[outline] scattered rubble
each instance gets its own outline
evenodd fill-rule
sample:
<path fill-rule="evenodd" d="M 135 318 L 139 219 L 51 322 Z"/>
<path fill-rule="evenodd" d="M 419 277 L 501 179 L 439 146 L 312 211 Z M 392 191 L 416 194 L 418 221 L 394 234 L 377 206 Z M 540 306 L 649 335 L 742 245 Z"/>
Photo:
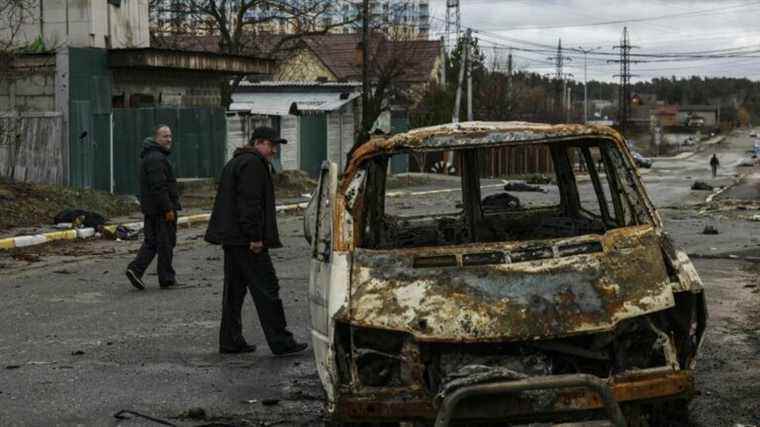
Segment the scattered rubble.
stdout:
<path fill-rule="evenodd" d="M 702 234 L 707 235 L 715 235 L 720 234 L 718 230 L 714 226 L 710 225 L 706 225 L 708 226 L 705 226 L 702 232 Z"/>
<path fill-rule="evenodd" d="M 702 181 L 695 181 L 691 187 L 692 190 L 708 191 L 712 191 L 714 187 Z"/>
<path fill-rule="evenodd" d="M 527 192 L 546 192 L 546 190 L 541 187 L 537 185 L 531 185 L 524 181 L 508 181 L 504 186 L 504 191 Z"/>

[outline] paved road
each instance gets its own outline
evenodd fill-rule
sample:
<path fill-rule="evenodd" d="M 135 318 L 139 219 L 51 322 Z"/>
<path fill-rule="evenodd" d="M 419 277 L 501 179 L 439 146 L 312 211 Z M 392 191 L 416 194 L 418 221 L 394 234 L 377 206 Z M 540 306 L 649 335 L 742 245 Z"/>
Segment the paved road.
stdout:
<path fill-rule="evenodd" d="M 202 227 L 180 230 L 177 263 L 179 278 L 188 288 L 162 291 L 155 284 L 143 293 L 129 287 L 122 271 L 139 244 L 132 242 L 92 242 L 64 243 L 21 251 L 15 259 L 0 253 L 0 425 L 117 425 L 112 414 L 123 409 L 135 410 L 186 425 L 244 420 L 252 425 L 321 425 L 322 394 L 310 354 L 288 359 L 274 358 L 263 345 L 255 355 L 222 357 L 216 351 L 221 299 L 222 267 L 221 251 L 202 242 Z M 705 391 L 694 404 L 695 425 L 710 426 L 760 423 L 758 363 L 758 298 L 752 266 L 740 261 L 720 259 L 696 259 L 696 264 L 705 282 L 713 315 L 700 364 L 699 387 Z M 644 179 L 657 204 L 676 208 L 662 210 L 671 232 L 689 251 L 717 249 L 711 253 L 726 253 L 751 243 L 751 233 L 760 234 L 757 224 L 730 218 L 720 220 L 725 233 L 708 239 L 699 233 L 704 222 L 716 219 L 697 215 L 692 205 L 705 197 L 687 190 L 693 180 L 707 178 L 707 152 L 688 159 L 657 162 Z M 300 217 L 281 217 L 280 221 L 286 249 L 274 253 L 289 322 L 297 337 L 306 339 L 307 247 L 301 236 Z M 724 166 L 719 180 L 729 182 L 734 174 L 731 166 L 750 143 L 745 135 L 732 138 L 719 150 Z M 244 307 L 244 332 L 250 343 L 264 343 L 251 303 Z M 192 408 L 203 408 L 204 420 L 187 418 Z M 121 421 L 118 425 L 149 425 L 142 421 Z M 438 199 L 432 196 L 414 202 L 434 204 Z M 269 407 L 261 402 L 271 398 L 277 402 Z M 728 229 L 745 226 L 735 233 Z"/>

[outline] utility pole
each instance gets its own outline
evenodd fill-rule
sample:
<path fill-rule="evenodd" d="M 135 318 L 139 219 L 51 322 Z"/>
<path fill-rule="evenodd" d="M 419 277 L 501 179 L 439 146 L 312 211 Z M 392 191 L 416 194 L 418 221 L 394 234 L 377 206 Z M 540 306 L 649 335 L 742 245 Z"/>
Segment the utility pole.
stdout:
<path fill-rule="evenodd" d="M 368 115 L 369 103 L 369 91 L 370 89 L 368 73 L 369 51 L 369 0 L 363 0 L 362 19 L 362 134 L 360 143 L 365 143 L 368 139 L 370 127 Z"/>
<path fill-rule="evenodd" d="M 639 62 L 630 60 L 630 51 L 638 47 L 630 44 L 627 27 L 624 26 L 621 44 L 617 46 L 613 46 L 614 49 L 620 49 L 620 60 L 608 60 L 608 63 L 616 63 L 620 64 L 620 73 L 612 76 L 620 78 L 618 117 L 619 129 L 623 132 L 627 129 L 630 119 L 630 78 L 637 76 L 630 73 L 630 64 Z"/>
<path fill-rule="evenodd" d="M 587 76 L 588 62 L 588 54 L 603 48 L 600 46 L 589 49 L 585 49 L 582 47 L 577 47 L 584 55 L 584 124 L 588 122 L 588 80 Z"/>
<path fill-rule="evenodd" d="M 446 48 L 445 36 L 441 36 L 441 44 L 442 50 L 441 54 L 442 54 L 443 63 L 441 67 L 441 86 L 445 89 L 447 85 L 446 76 L 448 61 L 447 55 Z"/>
<path fill-rule="evenodd" d="M 467 53 L 466 57 L 467 87 L 467 121 L 474 121 L 473 102 L 473 96 L 472 73 L 472 61 L 470 52 L 470 31 L 468 28 L 467 32 L 466 43 L 467 41 L 466 49 Z"/>
<path fill-rule="evenodd" d="M 512 84 L 513 64 L 513 60 L 511 48 L 508 55 L 507 70 L 507 93 L 508 111 L 510 114 L 510 120 L 511 118 L 511 113 L 513 109 L 512 98 Z"/>
<path fill-rule="evenodd" d="M 547 59 L 555 62 L 556 71 L 554 75 L 556 87 L 555 94 L 556 97 L 555 102 L 555 112 L 560 114 L 559 116 L 561 121 L 561 111 L 566 103 L 565 100 L 566 84 L 565 79 L 568 77 L 572 77 L 572 74 L 564 73 L 564 65 L 565 61 L 571 61 L 572 58 L 563 55 L 561 41 L 561 39 L 559 39 L 556 56 Z"/>
<path fill-rule="evenodd" d="M 452 114 L 452 123 L 459 123 L 459 115 L 461 108 L 461 102 L 462 88 L 464 81 L 465 69 L 469 60 L 470 32 L 469 28 L 465 34 L 463 44 L 464 42 L 464 49 L 463 56 L 460 61 L 458 84 L 455 100 L 454 110 Z"/>

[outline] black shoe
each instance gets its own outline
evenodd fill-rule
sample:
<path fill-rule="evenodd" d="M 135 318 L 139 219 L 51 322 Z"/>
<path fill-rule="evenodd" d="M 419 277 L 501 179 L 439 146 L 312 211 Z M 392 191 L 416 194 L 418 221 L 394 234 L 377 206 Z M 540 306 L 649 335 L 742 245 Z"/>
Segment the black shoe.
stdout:
<path fill-rule="evenodd" d="M 308 344 L 304 343 L 293 342 L 293 343 L 281 351 L 273 352 L 274 356 L 289 356 L 298 354 L 302 352 L 308 348 Z"/>
<path fill-rule="evenodd" d="M 160 282 L 159 285 L 161 289 L 166 289 L 177 288 L 183 286 L 183 285 L 176 282 L 176 281 L 173 281 L 169 282 Z"/>
<path fill-rule="evenodd" d="M 245 344 L 245 345 L 233 348 L 220 347 L 219 353 L 224 354 L 229 354 L 250 353 L 255 352 L 257 348 L 256 345 Z"/>
<path fill-rule="evenodd" d="M 131 269 L 127 269 L 126 271 L 126 275 L 132 285 L 133 286 L 139 290 L 144 290 L 145 286 L 143 282 L 139 276 L 132 270 Z"/>

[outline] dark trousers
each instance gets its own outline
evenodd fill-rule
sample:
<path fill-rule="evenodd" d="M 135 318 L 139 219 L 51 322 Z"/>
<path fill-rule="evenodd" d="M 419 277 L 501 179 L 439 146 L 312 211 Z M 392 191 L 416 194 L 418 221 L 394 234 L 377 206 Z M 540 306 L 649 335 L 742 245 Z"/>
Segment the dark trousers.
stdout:
<path fill-rule="evenodd" d="M 717 174 L 717 170 L 718 166 L 715 165 L 711 166 L 713 179 L 714 178 L 715 178 Z"/>
<path fill-rule="evenodd" d="M 276 353 L 285 350 L 294 342 L 292 334 L 288 331 L 282 301 L 279 296 L 279 282 L 270 255 L 266 250 L 258 254 L 253 254 L 246 246 L 224 246 L 224 288 L 220 334 L 220 348 L 227 349 L 234 349 L 246 344 L 242 334 L 241 314 L 242 306 L 247 290 L 250 290 L 266 340 L 271 350 Z"/>
<path fill-rule="evenodd" d="M 168 222 L 161 216 L 146 215 L 144 219 L 144 241 L 135 258 L 129 265 L 128 268 L 135 272 L 141 278 L 155 257 L 158 256 L 157 265 L 157 271 L 159 283 L 167 283 L 175 281 L 175 272 L 172 265 L 173 255 L 173 250 L 176 244 L 176 222 Z"/>

